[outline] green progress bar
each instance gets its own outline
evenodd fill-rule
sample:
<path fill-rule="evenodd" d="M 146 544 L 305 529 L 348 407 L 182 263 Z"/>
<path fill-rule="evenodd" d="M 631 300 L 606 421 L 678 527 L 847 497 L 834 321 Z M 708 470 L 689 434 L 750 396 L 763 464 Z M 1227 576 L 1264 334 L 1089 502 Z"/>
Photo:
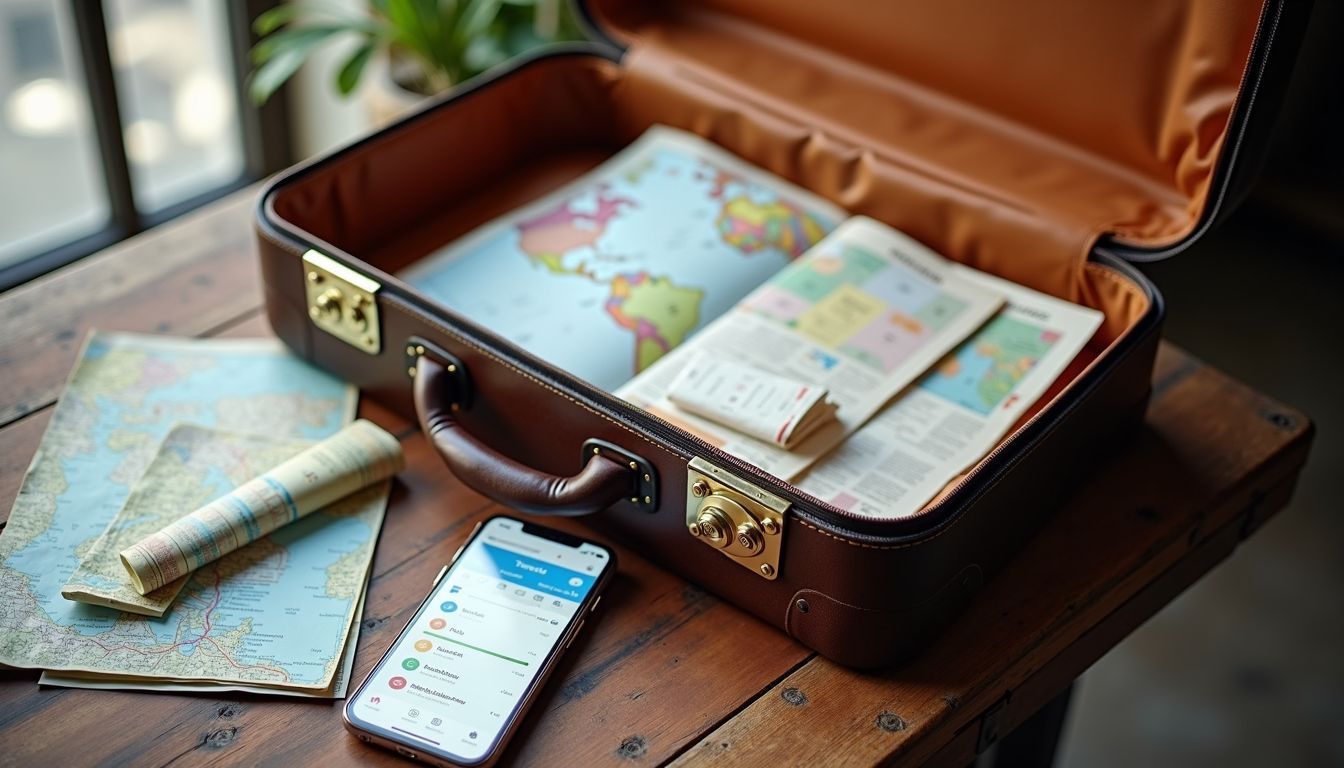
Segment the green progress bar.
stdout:
<path fill-rule="evenodd" d="M 524 666 L 528 666 L 528 662 L 514 658 L 447 637 L 436 633 L 425 630 L 424 634 L 452 643 L 462 646 Z"/>

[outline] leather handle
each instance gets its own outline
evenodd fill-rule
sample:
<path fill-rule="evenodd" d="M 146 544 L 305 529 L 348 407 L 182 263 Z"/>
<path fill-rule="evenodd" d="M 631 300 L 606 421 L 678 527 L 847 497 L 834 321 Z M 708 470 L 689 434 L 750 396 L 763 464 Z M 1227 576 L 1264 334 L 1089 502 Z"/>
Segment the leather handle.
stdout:
<path fill-rule="evenodd" d="M 420 427 L 449 468 L 467 485 L 490 499 L 530 514 L 557 516 L 575 516 L 593 513 L 631 496 L 634 481 L 629 468 L 601 455 L 593 455 L 578 474 L 568 477 L 555 476 L 524 465 L 490 448 L 469 433 L 457 418 L 451 403 L 446 401 L 445 394 L 451 391 L 453 383 L 445 365 L 428 353 L 417 357 L 414 381 L 414 400 Z"/>

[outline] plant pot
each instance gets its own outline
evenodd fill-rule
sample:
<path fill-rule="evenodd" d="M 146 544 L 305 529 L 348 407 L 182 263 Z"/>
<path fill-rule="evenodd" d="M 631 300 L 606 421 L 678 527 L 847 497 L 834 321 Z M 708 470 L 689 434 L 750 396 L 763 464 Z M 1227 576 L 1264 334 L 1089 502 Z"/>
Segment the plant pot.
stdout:
<path fill-rule="evenodd" d="M 368 86 L 363 89 L 364 97 L 372 127 L 381 128 L 422 104 L 429 96 L 403 86 L 401 82 L 410 78 L 395 76 L 398 71 L 405 71 L 404 62 L 396 62 L 385 52 L 370 59 L 365 77 Z"/>

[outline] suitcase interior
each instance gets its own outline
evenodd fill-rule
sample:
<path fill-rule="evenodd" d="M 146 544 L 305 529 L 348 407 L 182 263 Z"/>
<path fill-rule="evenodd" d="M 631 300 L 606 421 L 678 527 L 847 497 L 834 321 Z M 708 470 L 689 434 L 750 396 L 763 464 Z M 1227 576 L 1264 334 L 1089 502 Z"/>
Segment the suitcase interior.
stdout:
<path fill-rule="evenodd" d="M 1093 256 L 1103 236 L 1111 250 L 1140 253 L 1177 247 L 1201 225 L 1219 188 L 1216 173 L 1263 21 L 1258 0 L 1210 4 L 1148 0 L 1071 6 L 1039 0 L 991 7 L 967 3 L 829 3 L 821 14 L 812 3 L 744 0 L 658 5 L 601 0 L 584 10 L 624 53 L 602 46 L 542 55 L 439 100 L 389 128 L 290 173 L 267 189 L 261 203 L 262 232 L 296 253 L 310 246 L 357 266 L 370 265 L 386 287 L 433 304 L 391 275 L 459 236 L 585 173 L 657 123 L 701 134 L 747 160 L 828 198 L 850 212 L 883 220 L 954 260 L 1103 312 L 1106 318 L 1089 345 L 1000 447 L 1011 450 L 1037 412 L 1070 408 L 1070 395 L 1139 329 L 1154 336 L 1161 300 L 1137 273 Z M 927 533 L 956 513 L 958 495 L 977 475 L 974 469 L 925 510 Z M 907 520 L 886 529 L 892 537 L 919 536 Z M 675 487 L 666 502 L 675 514 L 682 501 Z M 800 494 L 815 509 L 829 506 Z"/>

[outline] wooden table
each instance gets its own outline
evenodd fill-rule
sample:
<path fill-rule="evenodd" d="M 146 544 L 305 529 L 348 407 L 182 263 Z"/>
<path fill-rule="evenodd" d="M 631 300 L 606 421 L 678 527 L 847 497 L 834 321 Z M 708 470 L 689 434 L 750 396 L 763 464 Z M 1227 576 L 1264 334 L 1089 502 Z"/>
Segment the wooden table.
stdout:
<path fill-rule="evenodd" d="M 927 654 L 881 674 L 854 673 L 818 657 L 782 634 L 620 547 L 621 573 L 602 603 L 605 615 L 580 640 L 532 713 L 508 755 L 516 763 L 587 766 L 709 762 L 765 765 L 900 762 L 966 765 L 979 750 L 1012 731 L 1062 692 L 1092 663 L 1223 558 L 1287 501 L 1310 444 L 1311 424 L 1302 414 L 1252 391 L 1169 345 L 1161 352 L 1147 427 L 1130 449 L 1106 465 L 976 599 L 967 613 Z M 267 335 L 249 220 L 250 190 L 0 297 L 0 507 L 6 515 L 85 334 L 90 327 L 200 336 Z M 392 764 L 399 759 L 356 742 L 341 729 L 337 703 L 295 702 L 249 696 L 223 698 L 38 688 L 36 671 L 0 671 L 0 763 L 67 765 L 101 761 L 149 764 Z M 354 677 L 362 680 L 475 522 L 498 508 L 456 483 L 410 424 L 368 403 L 360 413 L 401 434 L 410 463 L 393 498 L 376 555 Z"/>

